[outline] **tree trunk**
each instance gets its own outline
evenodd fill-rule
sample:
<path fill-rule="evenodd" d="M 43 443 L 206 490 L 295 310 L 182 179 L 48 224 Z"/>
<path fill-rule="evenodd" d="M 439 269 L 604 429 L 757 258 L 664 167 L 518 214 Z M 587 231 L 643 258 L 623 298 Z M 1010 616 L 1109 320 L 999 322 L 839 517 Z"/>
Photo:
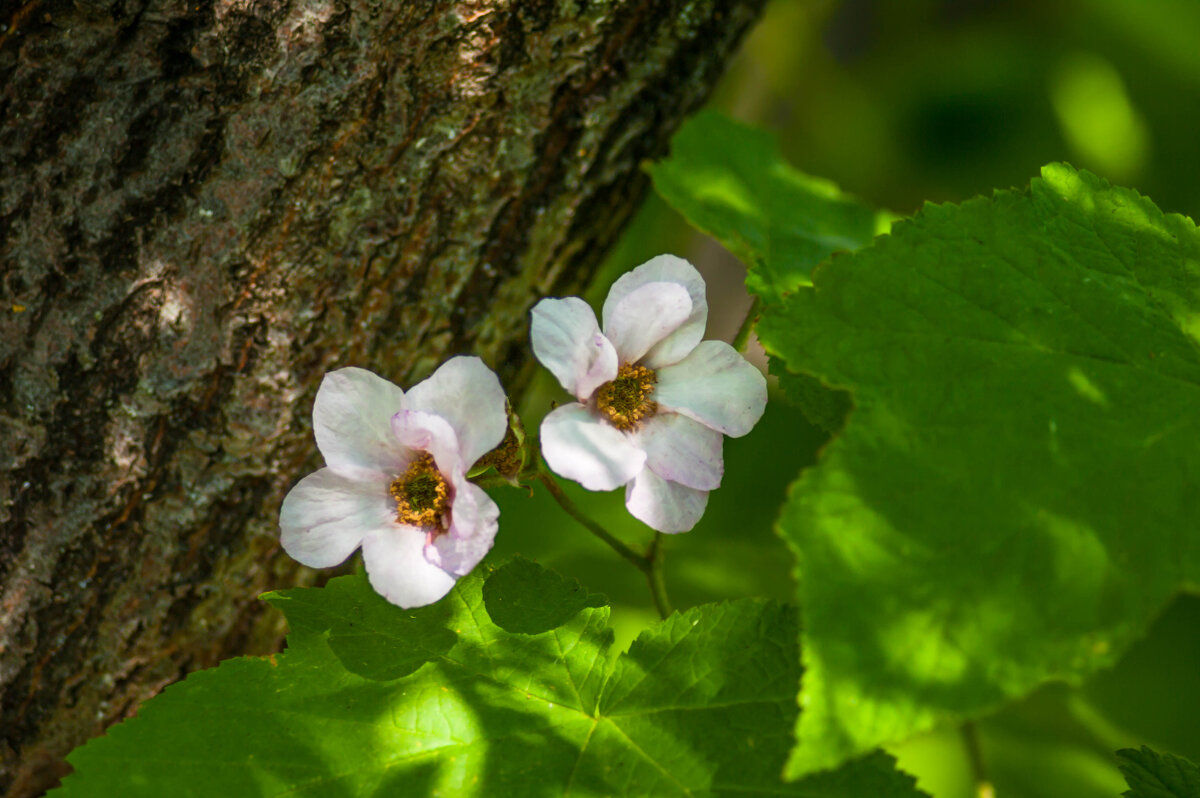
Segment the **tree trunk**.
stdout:
<path fill-rule="evenodd" d="M 319 465 L 309 425 L 313 394 L 325 370 L 357 363 L 407 386 L 452 354 L 473 351 L 498 370 L 509 390 L 520 389 L 527 371 L 526 313 L 537 297 L 579 289 L 645 192 L 638 162 L 660 154 L 681 117 L 701 101 L 761 5 L 761 0 L 32 0 L 0 11 L 0 571 L 0 794 L 35 795 L 64 773 L 63 755 L 184 673 L 238 653 L 270 651 L 282 630 L 255 595 L 306 578 L 277 548 L 277 513 L 282 496 L 301 474 Z"/>

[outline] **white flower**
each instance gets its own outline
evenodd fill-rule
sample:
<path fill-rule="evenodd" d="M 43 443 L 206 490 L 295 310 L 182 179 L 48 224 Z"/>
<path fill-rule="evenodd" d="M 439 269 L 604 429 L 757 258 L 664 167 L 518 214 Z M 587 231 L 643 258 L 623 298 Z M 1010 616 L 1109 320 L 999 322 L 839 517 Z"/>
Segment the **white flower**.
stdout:
<path fill-rule="evenodd" d="M 280 512 L 281 544 L 290 556 L 309 567 L 320 568 L 340 564 L 360 546 L 370 583 L 386 600 L 405 608 L 427 605 L 443 597 L 459 577 L 469 572 L 491 548 L 498 525 L 499 508 L 485 492 L 465 478 L 475 461 L 501 442 L 507 428 L 505 395 L 496 376 L 477 357 L 454 357 L 407 392 L 363 368 L 344 368 L 327 374 L 318 390 L 313 411 L 314 434 L 327 466 L 301 480 L 285 498 Z"/>
<path fill-rule="evenodd" d="M 597 492 L 626 485 L 626 506 L 632 515 L 662 533 L 690 530 L 703 514 L 709 492 L 719 486 L 723 473 L 722 434 L 739 437 L 750 431 L 764 412 L 767 397 L 765 377 L 733 348 L 721 341 L 702 341 L 707 315 L 704 280 L 691 264 L 675 256 L 661 254 L 616 280 L 603 306 L 603 333 L 590 307 L 581 298 L 543 299 L 532 310 L 531 338 L 534 354 L 579 401 L 557 408 L 542 421 L 541 444 L 546 463 L 557 473 Z"/>

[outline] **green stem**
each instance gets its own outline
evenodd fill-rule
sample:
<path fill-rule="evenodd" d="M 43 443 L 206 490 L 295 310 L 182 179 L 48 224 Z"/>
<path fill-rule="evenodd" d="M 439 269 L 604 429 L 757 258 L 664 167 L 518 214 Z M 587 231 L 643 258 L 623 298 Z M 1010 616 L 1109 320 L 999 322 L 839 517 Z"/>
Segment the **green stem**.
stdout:
<path fill-rule="evenodd" d="M 673 611 L 667 594 L 663 572 L 662 545 L 661 547 L 662 533 L 656 532 L 648 551 L 647 556 L 650 566 L 646 573 L 649 588 L 656 608 L 662 619 L 668 618 Z"/>
<path fill-rule="evenodd" d="M 623 557 L 649 576 L 653 568 L 653 562 L 650 557 L 640 554 L 624 543 L 582 512 L 564 492 L 554 479 L 543 470 L 539 470 L 535 476 L 547 489 L 555 500 L 571 517 Z"/>
<path fill-rule="evenodd" d="M 760 300 L 758 296 L 754 296 L 741 326 L 732 343 L 733 348 L 739 352 L 743 351 L 753 327 L 760 304 Z"/>
<path fill-rule="evenodd" d="M 667 594 L 663 572 L 662 534 L 656 532 L 645 555 L 637 552 L 582 512 L 564 492 L 553 477 L 547 471 L 539 469 L 536 473 L 531 475 L 543 484 L 558 504 L 577 522 L 645 574 L 650 592 L 657 611 L 664 620 L 671 615 L 672 608 Z"/>
<path fill-rule="evenodd" d="M 967 753 L 972 775 L 976 785 L 976 795 L 980 798 L 995 798 L 995 790 L 988 777 L 980 743 L 977 728 L 973 722 L 967 721 L 962 724 L 960 730 Z"/>

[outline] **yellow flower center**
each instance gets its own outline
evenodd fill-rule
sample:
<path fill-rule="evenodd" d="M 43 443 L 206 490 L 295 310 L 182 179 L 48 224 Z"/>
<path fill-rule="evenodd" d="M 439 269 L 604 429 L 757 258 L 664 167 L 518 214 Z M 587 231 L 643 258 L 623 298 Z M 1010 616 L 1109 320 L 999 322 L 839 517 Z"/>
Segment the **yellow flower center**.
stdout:
<path fill-rule="evenodd" d="M 649 368 L 627 364 L 620 367 L 616 378 L 602 385 L 596 393 L 597 408 L 609 421 L 612 425 L 622 430 L 629 430 L 637 426 L 640 421 L 654 415 L 658 409 L 656 403 L 649 398 L 657 379 L 655 372 Z"/>
<path fill-rule="evenodd" d="M 397 520 L 401 523 L 425 528 L 434 527 L 441 530 L 442 521 L 449 504 L 447 484 L 436 467 L 430 454 L 424 453 L 410 464 L 404 473 L 393 480 L 388 491 L 396 502 Z"/>

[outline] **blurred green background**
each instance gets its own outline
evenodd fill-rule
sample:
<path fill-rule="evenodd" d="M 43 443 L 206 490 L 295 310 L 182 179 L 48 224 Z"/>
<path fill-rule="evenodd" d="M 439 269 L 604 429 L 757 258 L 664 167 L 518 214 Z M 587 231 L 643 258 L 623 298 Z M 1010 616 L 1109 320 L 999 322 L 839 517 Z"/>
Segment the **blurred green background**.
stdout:
<path fill-rule="evenodd" d="M 712 106 L 778 133 L 786 156 L 799 170 L 832 180 L 874 205 L 910 215 L 925 202 L 957 201 L 998 188 L 1023 187 L 1044 163 L 1061 160 L 1137 189 L 1168 210 L 1196 217 L 1200 207 L 1200 0 L 912 0 L 774 1 L 715 93 Z M 1200 597 L 1178 598 L 1118 666 L 1078 687 L 1051 684 L 1018 705 L 1002 709 L 978 725 L 983 755 L 998 798 L 1113 798 L 1126 789 L 1111 752 L 1144 743 L 1200 761 Z M 675 608 L 742 596 L 791 597 L 791 556 L 771 528 L 789 482 L 816 459 L 826 437 L 774 392 L 763 420 L 747 437 L 725 442 L 726 476 L 696 530 L 667 539 L 665 576 Z M 492 559 L 523 553 L 610 596 L 619 650 L 656 617 L 642 575 L 570 521 L 545 494 L 496 490 L 504 522 Z M 687 257 L 706 275 L 712 312 L 708 337 L 732 338 L 748 306 L 738 263 L 651 195 L 611 255 L 587 298 L 598 308 L 612 279 L 654 255 L 668 251 Z M 896 747 L 893 752 L 934 798 L 968 798 L 976 794 L 958 728 L 948 727 Z M 596 495 L 568 485 L 570 495 L 613 533 L 641 545 L 652 533 L 625 513 L 622 491 Z M 554 402 L 568 399 L 544 370 L 526 398 L 521 413 L 531 433 Z"/>

